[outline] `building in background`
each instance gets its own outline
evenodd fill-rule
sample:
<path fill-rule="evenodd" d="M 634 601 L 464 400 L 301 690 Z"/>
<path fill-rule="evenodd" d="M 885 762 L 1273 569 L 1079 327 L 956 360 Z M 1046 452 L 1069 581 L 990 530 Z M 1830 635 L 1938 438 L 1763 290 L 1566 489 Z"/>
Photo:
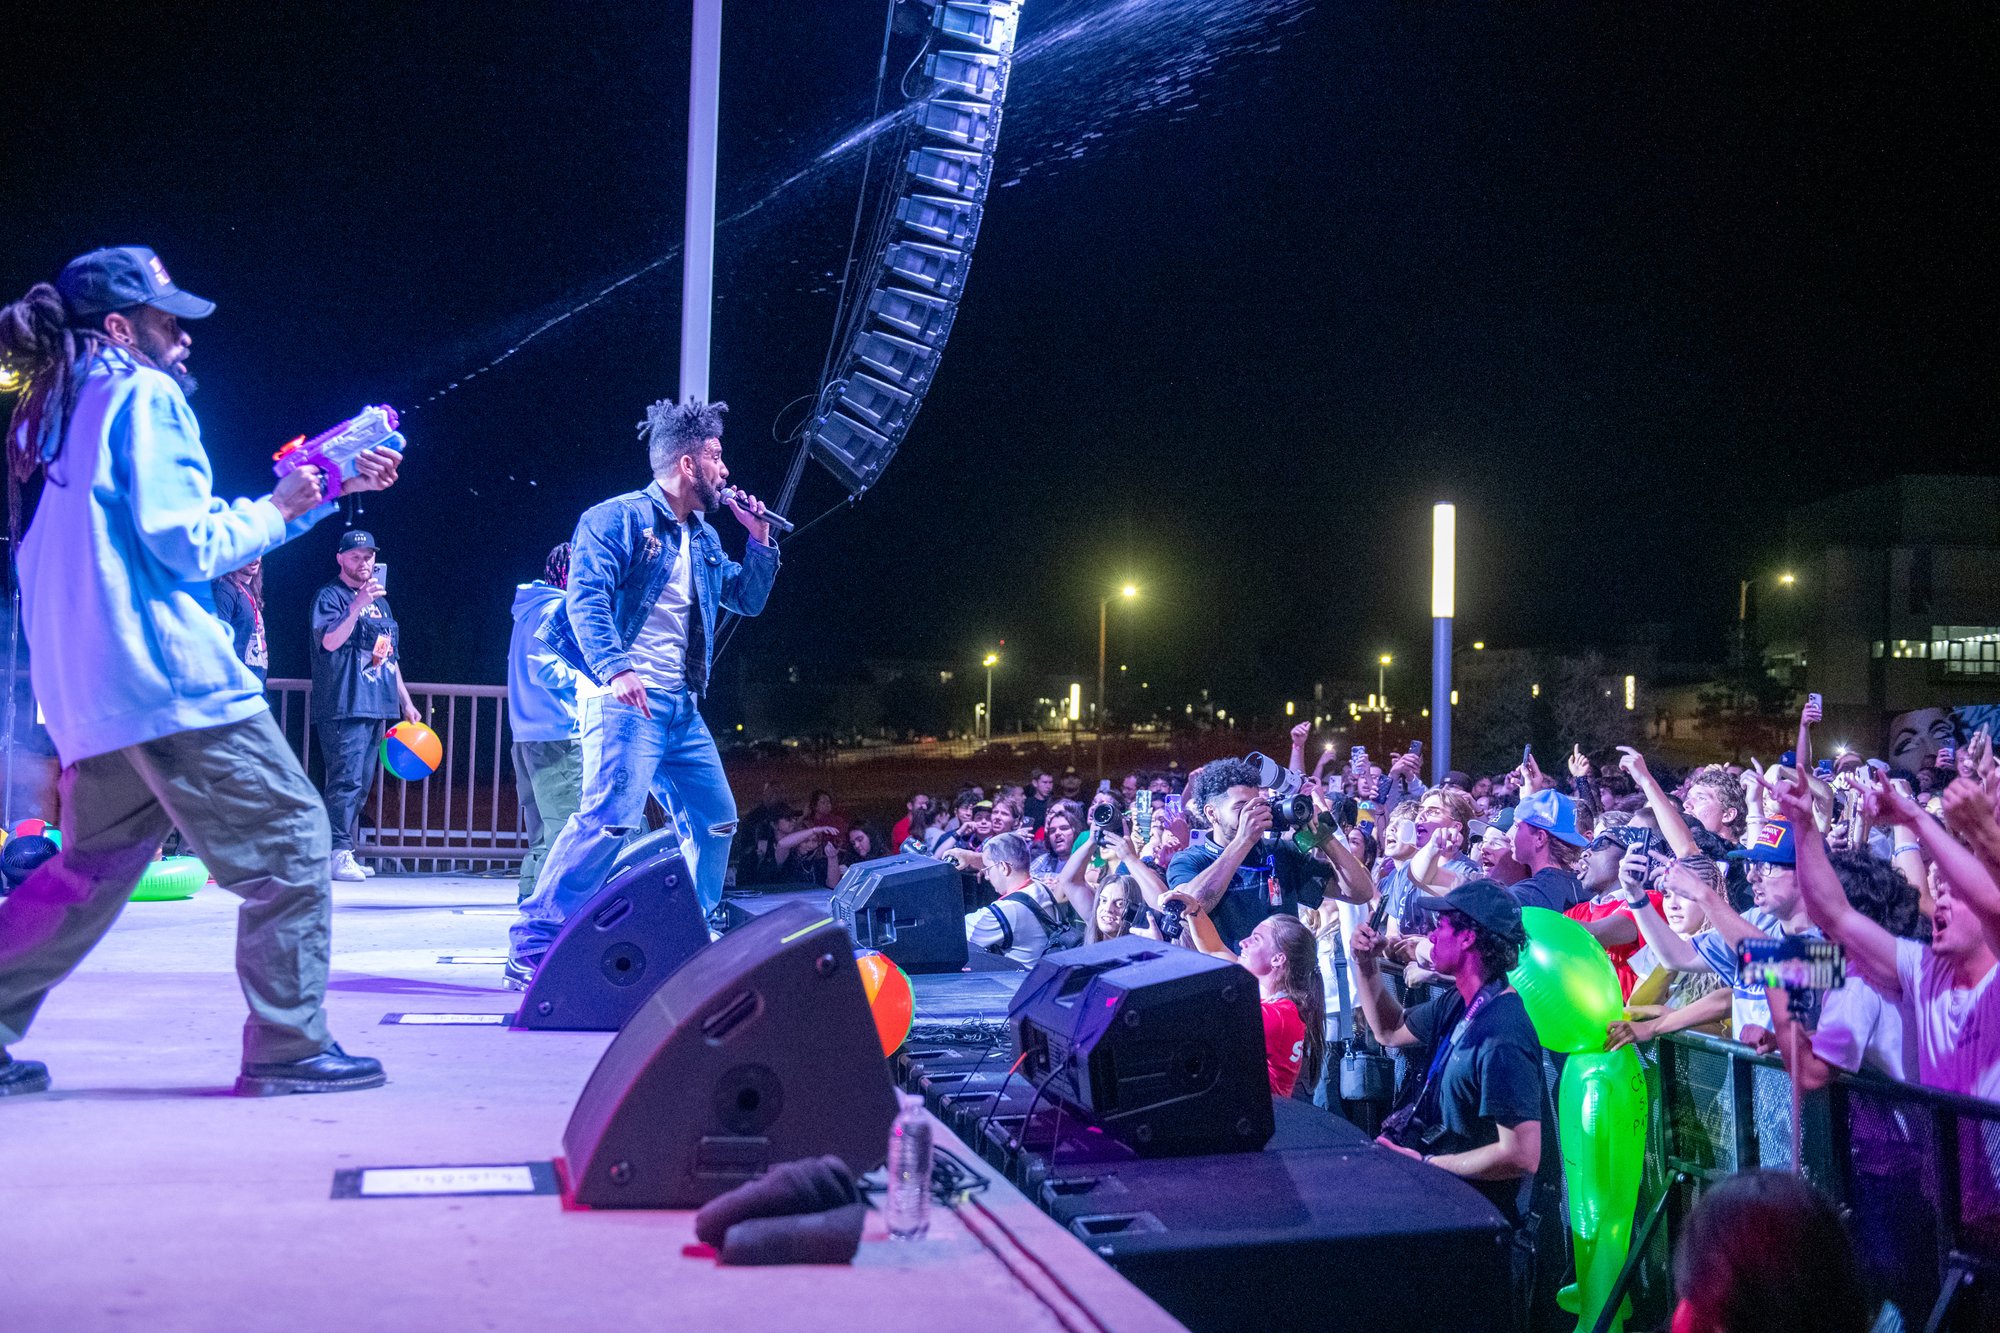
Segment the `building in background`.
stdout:
<path fill-rule="evenodd" d="M 2000 710 L 2000 478 L 1906 476 L 1793 509 L 1786 528 L 1793 584 L 1762 597 L 1754 619 L 1768 670 L 1793 685 L 1818 692 L 1824 698 L 1828 744 L 1845 742 L 1909 768 L 1928 760 L 1945 741 L 1962 740 Z"/>

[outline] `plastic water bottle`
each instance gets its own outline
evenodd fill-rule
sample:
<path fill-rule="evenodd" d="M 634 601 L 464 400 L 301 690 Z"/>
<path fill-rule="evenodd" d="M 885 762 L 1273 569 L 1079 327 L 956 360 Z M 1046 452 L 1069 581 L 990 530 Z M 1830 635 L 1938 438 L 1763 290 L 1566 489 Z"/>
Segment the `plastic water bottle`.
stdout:
<path fill-rule="evenodd" d="M 891 1236 L 903 1240 L 921 1239 L 928 1231 L 933 1154 L 932 1130 L 920 1096 L 898 1092 L 900 1110 L 891 1128 L 888 1148 L 885 1211 Z"/>

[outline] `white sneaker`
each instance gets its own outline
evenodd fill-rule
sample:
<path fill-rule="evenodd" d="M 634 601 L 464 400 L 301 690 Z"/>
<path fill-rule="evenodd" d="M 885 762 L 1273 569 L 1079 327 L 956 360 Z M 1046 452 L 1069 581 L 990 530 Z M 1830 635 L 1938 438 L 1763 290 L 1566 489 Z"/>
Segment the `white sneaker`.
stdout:
<path fill-rule="evenodd" d="M 366 880 L 367 874 L 355 859 L 351 850 L 340 850 L 333 854 L 331 864 L 331 878 L 338 881 L 356 882 Z"/>
<path fill-rule="evenodd" d="M 364 877 L 368 878 L 372 878 L 377 874 L 376 870 L 356 860 L 355 863 L 356 867 L 361 870 Z"/>

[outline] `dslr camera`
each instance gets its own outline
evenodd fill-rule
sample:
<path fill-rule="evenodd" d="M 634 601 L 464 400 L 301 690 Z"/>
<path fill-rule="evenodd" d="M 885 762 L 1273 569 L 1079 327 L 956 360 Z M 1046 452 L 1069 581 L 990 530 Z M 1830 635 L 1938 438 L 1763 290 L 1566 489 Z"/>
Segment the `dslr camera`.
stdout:
<path fill-rule="evenodd" d="M 1265 799 L 1271 814 L 1270 836 L 1281 836 L 1292 831 L 1312 826 L 1316 811 L 1310 797 L 1302 795 L 1275 795 Z"/>

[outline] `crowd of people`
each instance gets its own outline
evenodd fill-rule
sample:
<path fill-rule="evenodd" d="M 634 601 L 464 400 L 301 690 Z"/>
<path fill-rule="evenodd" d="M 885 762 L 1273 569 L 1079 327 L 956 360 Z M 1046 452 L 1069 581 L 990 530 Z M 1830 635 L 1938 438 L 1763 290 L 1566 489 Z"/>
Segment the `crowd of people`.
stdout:
<path fill-rule="evenodd" d="M 1626 1008 L 1604 1035 L 1609 1050 L 1693 1029 L 1782 1057 L 1803 1089 L 1824 1085 L 1836 1070 L 2000 1101 L 2000 989 L 1993 985 L 2000 916 L 2000 765 L 1984 732 L 1917 772 L 1851 753 L 1814 758 L 1818 701 L 1802 708 L 1795 747 L 1772 763 L 1713 764 L 1667 774 L 1630 746 L 1544 766 L 1532 752 L 1504 774 L 1445 773 L 1427 785 L 1419 750 L 1385 756 L 1326 748 L 1308 770 L 1309 725 L 1294 728 L 1287 765 L 1254 756 L 1166 772 L 1129 772 L 1088 792 L 1076 770 L 909 795 L 891 828 L 852 819 L 823 791 L 799 809 L 768 792 L 743 831 L 738 884 L 835 884 L 847 865 L 895 850 L 945 858 L 968 875 L 968 944 L 1030 965 L 1051 946 L 1136 933 L 1235 960 L 1257 977 L 1265 1003 L 1266 1060 L 1273 1092 L 1338 1105 L 1334 1054 L 1383 1047 L 1398 1057 L 1394 1095 L 1380 1122 L 1382 1144 L 1466 1178 L 1519 1224 L 1548 1139 L 1539 1041 L 1508 976 L 1526 942 L 1522 909 L 1544 908 L 1579 921 L 1610 959 Z M 1829 940 L 1845 952 L 1846 981 L 1823 995 L 1773 993 L 1739 965 L 1739 944 L 1754 937 Z"/>
<path fill-rule="evenodd" d="M 1333 1055 L 1396 1051 L 1399 1072 L 1380 1109 L 1380 1144 L 1467 1180 L 1508 1218 L 1531 1259 L 1530 1186 L 1551 1152 L 1542 1050 L 1514 974 L 1535 908 L 1572 917 L 1603 950 L 1625 1006 L 1602 1036 L 1612 1050 L 1700 1029 L 1781 1057 L 1801 1089 L 1849 1074 L 2000 1102 L 2000 762 L 1985 731 L 1914 772 L 1850 753 L 1814 760 L 1815 696 L 1802 709 L 1795 747 L 1773 763 L 1715 764 L 1668 776 L 1632 747 L 1480 776 L 1450 770 L 1425 783 L 1422 752 L 1307 756 L 1311 726 L 1294 728 L 1286 763 L 1255 755 L 1086 784 L 1075 770 L 909 796 L 889 826 L 851 819 L 824 790 L 796 808 L 772 793 L 741 822 L 702 714 L 718 615 L 761 611 L 779 567 L 768 511 L 727 484 L 720 403 L 653 403 L 640 425 L 651 482 L 592 507 L 516 602 L 509 680 L 517 773 L 533 840 L 510 938 L 509 979 L 527 985 L 564 920 L 593 892 L 654 791 L 681 822 L 701 906 L 717 909 L 725 885 L 835 885 L 852 865 L 898 851 L 948 860 L 968 879 L 967 944 L 1029 966 L 1052 948 L 1134 934 L 1236 961 L 1258 981 L 1271 1092 L 1334 1105 Z M 353 841 L 374 747 L 388 722 L 415 719 L 374 538 L 348 530 L 310 614 L 314 718 L 327 777 L 317 797 L 268 709 L 261 559 L 332 512 L 327 496 L 391 487 L 400 454 L 371 448 L 345 474 L 299 467 L 255 501 L 216 498 L 188 395 L 189 322 L 214 306 L 176 287 L 152 250 L 123 247 L 86 254 L 0 312 L 0 356 L 26 380 L 8 431 L 16 478 L 71 471 L 95 484 L 45 486 L 17 559 L 35 694 L 62 763 L 61 841 L 0 899 L 0 1098 L 47 1091 L 48 1067 L 11 1056 L 50 990 L 101 938 L 172 830 L 242 902 L 236 963 L 250 1012 L 237 1091 L 251 1095 L 372 1089 L 386 1080 L 379 1061 L 343 1052 L 325 1026 L 332 879 L 362 879 Z M 1873 1317 L 1837 1215 L 1797 1179 L 1748 1174 L 1711 1191 L 1685 1231 L 1676 1330 L 1862 1328 Z M 1847 969 L 1839 985 L 1781 993 L 1741 963 L 1747 942 L 1790 939 L 1837 945 Z M 1968 1210 L 2000 1218 L 2000 1186 L 1977 1171 L 1964 1181 Z M 744 560 L 729 560 L 706 516 L 729 511 L 745 530 Z"/>

